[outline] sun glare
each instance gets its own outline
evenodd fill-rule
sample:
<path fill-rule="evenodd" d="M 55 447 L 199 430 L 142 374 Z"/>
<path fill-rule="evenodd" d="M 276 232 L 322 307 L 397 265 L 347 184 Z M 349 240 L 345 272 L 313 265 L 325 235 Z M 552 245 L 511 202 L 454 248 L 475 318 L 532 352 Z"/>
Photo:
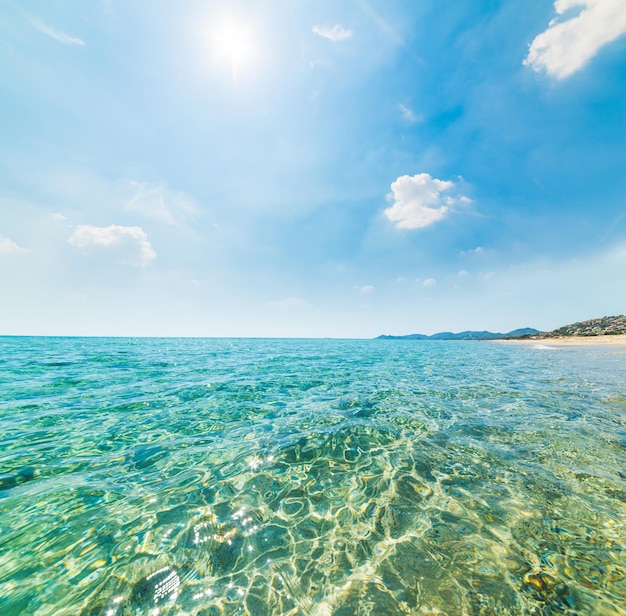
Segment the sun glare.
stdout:
<path fill-rule="evenodd" d="M 214 52 L 217 60 L 228 65 L 232 73 L 233 79 L 236 79 L 240 72 L 250 66 L 254 59 L 255 55 L 255 47 L 253 39 L 253 34 L 250 28 L 242 24 L 233 22 L 223 24 L 215 30 L 213 36 Z"/>

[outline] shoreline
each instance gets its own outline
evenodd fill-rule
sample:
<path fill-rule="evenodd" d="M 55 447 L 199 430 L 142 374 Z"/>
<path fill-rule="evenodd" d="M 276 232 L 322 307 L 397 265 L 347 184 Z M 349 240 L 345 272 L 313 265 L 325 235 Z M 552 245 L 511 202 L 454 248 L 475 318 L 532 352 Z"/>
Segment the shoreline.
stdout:
<path fill-rule="evenodd" d="M 616 346 L 626 348 L 626 334 L 619 334 L 617 335 L 583 336 L 573 336 L 554 338 L 516 339 L 504 339 L 494 340 L 494 342 L 503 343 L 509 343 L 529 345 L 562 346 Z"/>

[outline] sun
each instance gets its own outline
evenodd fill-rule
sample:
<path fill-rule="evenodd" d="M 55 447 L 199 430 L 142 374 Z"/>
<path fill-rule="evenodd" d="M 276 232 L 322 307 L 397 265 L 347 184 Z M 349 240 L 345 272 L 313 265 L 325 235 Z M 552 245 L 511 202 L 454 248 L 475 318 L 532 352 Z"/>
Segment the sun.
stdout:
<path fill-rule="evenodd" d="M 255 58 L 256 52 L 253 31 L 249 26 L 235 21 L 229 21 L 221 24 L 214 30 L 213 37 L 212 36 L 215 56 L 219 62 L 224 63 L 230 68 L 234 81 L 242 71 L 250 67 Z"/>

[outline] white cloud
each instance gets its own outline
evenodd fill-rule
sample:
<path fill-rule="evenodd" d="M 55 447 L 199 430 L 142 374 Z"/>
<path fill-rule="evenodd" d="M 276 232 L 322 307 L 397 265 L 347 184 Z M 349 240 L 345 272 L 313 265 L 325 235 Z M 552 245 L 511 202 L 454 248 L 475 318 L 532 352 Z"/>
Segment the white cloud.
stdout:
<path fill-rule="evenodd" d="M 312 32 L 320 37 L 325 38 L 334 42 L 339 42 L 347 40 L 352 37 L 352 31 L 337 24 L 333 26 L 324 26 L 316 25 L 312 27 Z"/>
<path fill-rule="evenodd" d="M 303 298 L 291 297 L 283 300 L 271 301 L 266 304 L 268 307 L 282 309 L 298 309 L 307 308 L 308 306 L 307 302 Z"/>
<path fill-rule="evenodd" d="M 398 107 L 401 113 L 403 119 L 407 122 L 412 124 L 414 123 L 421 122 L 423 118 L 415 114 L 413 110 L 403 104 L 399 104 Z"/>
<path fill-rule="evenodd" d="M 15 242 L 8 238 L 0 236 L 0 254 L 14 255 L 18 254 L 22 254 L 28 252 L 27 249 L 21 247 L 15 243 Z"/>
<path fill-rule="evenodd" d="M 432 278 L 428 278 L 422 282 L 422 285 L 426 287 L 430 287 L 436 285 L 437 281 L 436 279 Z"/>
<path fill-rule="evenodd" d="M 431 177 L 427 172 L 411 176 L 406 175 L 398 177 L 391 185 L 391 192 L 388 198 L 394 204 L 384 211 L 386 218 L 395 223 L 397 228 L 404 229 L 417 229 L 427 227 L 444 218 L 450 211 L 452 206 L 458 203 L 466 203 L 470 201 L 467 197 L 459 196 L 444 195 L 455 188 L 454 182 L 441 180 Z"/>
<path fill-rule="evenodd" d="M 156 219 L 171 225 L 178 225 L 181 217 L 191 215 L 197 212 L 197 208 L 194 202 L 184 194 L 171 192 L 164 185 L 152 185 L 132 180 L 127 182 L 134 194 L 126 205 L 127 209 L 137 212 L 149 218 Z"/>
<path fill-rule="evenodd" d="M 465 251 L 461 251 L 460 254 L 462 256 L 466 256 L 474 254 L 479 254 L 484 252 L 484 248 L 480 246 L 477 246 L 477 247 L 473 249 L 469 249 Z"/>
<path fill-rule="evenodd" d="M 462 269 L 456 274 L 460 277 L 468 276 L 469 274 L 470 273 L 465 270 Z"/>
<path fill-rule="evenodd" d="M 359 288 L 359 289 L 361 293 L 366 294 L 370 294 L 374 292 L 375 288 L 373 285 L 365 285 Z"/>
<path fill-rule="evenodd" d="M 551 21 L 548 28 L 534 39 L 530 46 L 528 55 L 523 64 L 538 72 L 544 70 L 551 76 L 561 80 L 585 66 L 603 46 L 626 34 L 626 7 L 623 0 L 555 0 L 554 7 L 558 17 Z M 576 15 L 564 16 L 570 9 L 581 9 Z"/>
<path fill-rule="evenodd" d="M 80 249 L 85 254 L 91 256 L 103 256 L 124 265 L 145 266 L 157 257 L 148 239 L 147 234 L 138 226 L 127 227 L 127 226 L 112 225 L 108 227 L 97 227 L 89 225 L 78 225 L 68 241 L 72 245 Z"/>
<path fill-rule="evenodd" d="M 33 26 L 45 34 L 63 44 L 68 45 L 84 46 L 85 43 L 81 38 L 73 37 L 53 28 L 42 21 L 32 17 L 31 22 Z"/>

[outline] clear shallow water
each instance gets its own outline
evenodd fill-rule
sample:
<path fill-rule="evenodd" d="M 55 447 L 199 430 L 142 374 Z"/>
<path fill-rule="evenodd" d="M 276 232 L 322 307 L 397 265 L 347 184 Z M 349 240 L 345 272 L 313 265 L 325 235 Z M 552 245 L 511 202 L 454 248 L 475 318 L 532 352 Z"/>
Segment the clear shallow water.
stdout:
<path fill-rule="evenodd" d="M 547 349 L 474 342 L 278 340 L 0 338 L 0 615 L 222 615 L 553 614 L 626 614 L 626 352 L 618 349 Z"/>

